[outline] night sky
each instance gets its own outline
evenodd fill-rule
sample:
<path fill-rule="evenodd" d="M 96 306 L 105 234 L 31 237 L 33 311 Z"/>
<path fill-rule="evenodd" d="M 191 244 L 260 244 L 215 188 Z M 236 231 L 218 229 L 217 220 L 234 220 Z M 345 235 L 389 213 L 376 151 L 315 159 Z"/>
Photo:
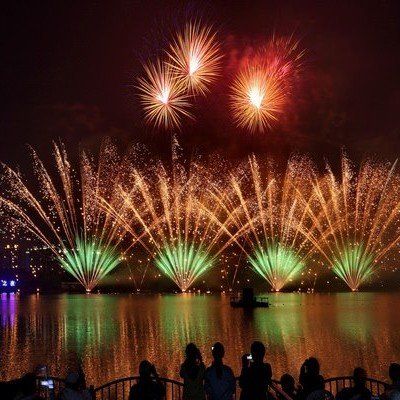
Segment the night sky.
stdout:
<path fill-rule="evenodd" d="M 400 6 L 398 1 L 240 1 L 180 2 L 147 0 L 143 1 L 83 2 L 13 2 L 2 10 L 1 78 L 0 159 L 13 164 L 26 164 L 26 143 L 30 143 L 46 157 L 52 139 L 62 138 L 70 148 L 77 149 L 77 143 L 94 148 L 102 136 L 110 135 L 123 144 L 132 141 L 141 141 L 160 154 L 168 152 L 169 136 L 160 132 L 155 132 L 144 125 L 134 86 L 141 69 L 141 59 L 161 49 L 163 33 L 182 22 L 184 15 L 200 16 L 216 24 L 228 60 L 231 51 L 265 41 L 274 32 L 284 36 L 294 32 L 306 50 L 302 78 L 293 95 L 293 100 L 281 124 L 271 133 L 251 135 L 233 126 L 228 107 L 229 74 L 214 86 L 208 99 L 200 101 L 195 112 L 198 121 L 184 124 L 179 136 L 181 143 L 188 151 L 221 152 L 228 158 L 240 158 L 252 151 L 286 155 L 294 151 L 307 152 L 320 159 L 325 155 L 336 159 L 343 145 L 355 158 L 371 153 L 392 159 L 398 156 L 400 148 Z"/>

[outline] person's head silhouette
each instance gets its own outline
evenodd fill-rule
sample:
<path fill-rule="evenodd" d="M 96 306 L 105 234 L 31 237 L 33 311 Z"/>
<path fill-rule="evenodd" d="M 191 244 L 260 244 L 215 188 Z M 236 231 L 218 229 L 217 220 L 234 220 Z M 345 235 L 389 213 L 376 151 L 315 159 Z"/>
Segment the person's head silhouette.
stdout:
<path fill-rule="evenodd" d="M 362 368 L 358 367 L 354 369 L 353 375 L 354 385 L 360 387 L 358 386 L 363 386 L 363 388 L 366 384 L 367 374 L 365 370 Z"/>
<path fill-rule="evenodd" d="M 215 361 L 222 361 L 223 358 L 225 354 L 224 346 L 220 342 L 216 342 L 212 348 L 212 354 Z"/>
<path fill-rule="evenodd" d="M 145 360 L 144 360 L 140 363 L 139 368 L 139 374 L 141 379 L 146 379 L 144 380 L 151 379 L 152 372 L 154 371 L 154 367 L 149 361 Z"/>
<path fill-rule="evenodd" d="M 194 343 L 189 343 L 186 347 L 185 353 L 186 359 L 193 362 L 194 361 L 201 361 L 202 359 L 200 351 Z"/>
<path fill-rule="evenodd" d="M 266 351 L 265 347 L 263 343 L 259 341 L 256 341 L 252 343 L 251 348 L 251 353 L 253 360 L 254 363 L 262 363 L 265 355 Z"/>
<path fill-rule="evenodd" d="M 400 383 L 400 364 L 396 363 L 391 363 L 389 367 L 389 376 L 393 383 Z"/>
<path fill-rule="evenodd" d="M 314 376 L 319 375 L 320 371 L 320 365 L 318 360 L 314 357 L 311 357 L 306 360 L 307 366 L 307 373 L 308 375 L 312 375 Z"/>
<path fill-rule="evenodd" d="M 282 374 L 280 381 L 281 387 L 283 391 L 289 394 L 293 393 L 295 390 L 295 379 L 289 374 L 284 374 L 283 376 Z"/>
<path fill-rule="evenodd" d="M 32 373 L 28 373 L 24 375 L 23 375 L 19 382 L 19 386 L 23 395 L 28 396 L 35 394 L 36 390 L 36 375 Z"/>

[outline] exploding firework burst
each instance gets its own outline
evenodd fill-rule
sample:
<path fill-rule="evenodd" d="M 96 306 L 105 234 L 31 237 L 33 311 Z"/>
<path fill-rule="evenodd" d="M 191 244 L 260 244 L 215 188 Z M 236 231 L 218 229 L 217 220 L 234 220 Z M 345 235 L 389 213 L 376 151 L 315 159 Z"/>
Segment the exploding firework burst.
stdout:
<path fill-rule="evenodd" d="M 245 253 L 254 270 L 269 282 L 274 291 L 279 291 L 289 282 L 299 275 L 305 264 L 305 260 L 312 251 L 312 247 L 307 237 L 306 214 L 308 200 L 311 195 L 311 186 L 309 182 L 309 174 L 312 167 L 307 159 L 293 159 L 289 161 L 286 172 L 282 175 L 277 173 L 270 162 L 260 164 L 253 155 L 244 167 L 231 174 L 229 187 L 221 190 L 214 194 L 215 201 L 222 205 L 226 216 L 225 224 L 229 229 L 233 228 L 236 232 L 232 235 Z M 242 244 L 236 238 L 244 237 L 246 241 Z"/>
<path fill-rule="evenodd" d="M 299 72 L 304 51 L 300 50 L 299 43 L 292 38 L 279 38 L 273 37 L 268 43 L 242 65 L 232 86 L 230 102 L 235 124 L 239 127 L 247 129 L 251 132 L 271 130 L 283 112 L 288 101 L 291 90 Z"/>
<path fill-rule="evenodd" d="M 251 132 L 260 131 L 264 131 L 272 128 L 274 122 L 278 120 L 279 114 L 283 112 L 283 108 L 285 95 L 281 80 L 277 75 L 261 67 L 249 67 L 240 73 L 233 84 L 231 98 L 231 106 L 235 123 L 240 127 L 248 129 Z"/>
<path fill-rule="evenodd" d="M 357 172 L 352 166 L 347 157 L 343 155 L 341 176 L 338 180 L 328 165 L 326 176 L 314 180 L 315 205 L 314 209 L 319 211 L 310 210 L 310 215 L 315 226 L 315 245 L 327 261 L 337 276 L 341 278 L 354 292 L 376 271 L 383 259 L 400 241 L 400 233 L 398 217 L 400 212 L 400 179 L 395 170 L 396 164 L 375 163 L 370 160 L 365 161 Z"/>
<path fill-rule="evenodd" d="M 191 93 L 204 95 L 209 91 L 209 87 L 219 75 L 222 57 L 220 47 L 216 37 L 216 33 L 210 25 L 203 25 L 199 22 L 188 22 L 182 32 L 177 33 L 170 46 L 167 52 L 169 59 L 169 64 L 174 71 L 176 76 L 183 81 Z"/>
<path fill-rule="evenodd" d="M 186 88 L 183 82 L 175 76 L 170 66 L 160 60 L 155 63 L 149 63 L 144 65 L 145 77 L 138 78 L 138 88 L 141 93 L 140 96 L 141 102 L 147 123 L 157 128 L 171 129 L 180 127 L 183 117 L 193 118 L 189 110 L 191 106 L 189 97 L 186 93 Z"/>
<path fill-rule="evenodd" d="M 116 209 L 106 204 L 109 213 L 115 217 L 119 224 L 136 238 L 141 235 L 143 245 L 155 259 L 156 266 L 166 275 L 173 280 L 182 291 L 188 290 L 198 278 L 208 271 L 215 263 L 216 257 L 223 249 L 220 240 L 224 232 L 224 227 L 212 222 L 207 216 L 200 204 L 207 203 L 211 212 L 217 213 L 218 204 L 210 204 L 210 199 L 204 186 L 206 182 L 211 185 L 213 180 L 209 169 L 192 161 L 187 168 L 182 164 L 178 143 L 174 141 L 172 151 L 172 168 L 159 162 L 148 174 L 136 170 L 132 177 L 132 187 L 126 190 L 121 188 L 120 193 L 124 203 L 123 207 Z"/>
<path fill-rule="evenodd" d="M 96 199 L 100 196 L 108 199 L 113 205 L 117 199 L 115 189 L 127 171 L 128 162 L 119 162 L 115 148 L 109 141 L 105 141 L 101 148 L 97 165 L 84 153 L 80 154 L 79 177 L 76 177 L 66 152 L 63 146 L 54 144 L 54 156 L 57 173 L 54 177 L 45 166 L 37 154 L 33 151 L 34 169 L 40 191 L 36 195 L 29 187 L 30 180 L 25 181 L 21 175 L 7 166 L 3 166 L 2 181 L 2 193 L 0 197 L 0 203 L 13 229 L 21 229 L 31 234 L 42 242 L 54 255 L 61 265 L 81 283 L 87 291 L 91 291 L 101 279 L 119 264 L 117 248 L 124 236 L 120 229 L 98 205 Z"/>

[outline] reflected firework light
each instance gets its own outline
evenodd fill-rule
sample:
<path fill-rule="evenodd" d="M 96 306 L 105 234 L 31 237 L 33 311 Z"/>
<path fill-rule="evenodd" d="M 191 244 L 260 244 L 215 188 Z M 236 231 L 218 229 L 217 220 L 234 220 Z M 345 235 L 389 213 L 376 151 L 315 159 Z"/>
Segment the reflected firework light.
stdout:
<path fill-rule="evenodd" d="M 145 77 L 138 78 L 138 88 L 140 92 L 140 99 L 144 113 L 146 122 L 156 128 L 170 129 L 179 128 L 184 117 L 193 118 L 192 114 L 189 111 L 191 107 L 190 99 L 186 92 L 186 87 L 182 80 L 178 79 L 173 73 L 171 67 L 161 60 L 158 60 L 154 63 L 149 63 L 144 66 Z"/>

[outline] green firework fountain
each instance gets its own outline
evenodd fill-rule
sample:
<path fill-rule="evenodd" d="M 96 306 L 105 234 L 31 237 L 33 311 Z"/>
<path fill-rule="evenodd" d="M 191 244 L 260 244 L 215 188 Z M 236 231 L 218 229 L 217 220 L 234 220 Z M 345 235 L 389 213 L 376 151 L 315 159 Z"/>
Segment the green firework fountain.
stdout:
<path fill-rule="evenodd" d="M 189 242 L 178 242 L 177 244 L 171 245 L 166 245 L 159 251 L 155 260 L 155 263 L 162 273 L 174 281 L 183 292 L 189 289 L 194 282 L 196 280 L 206 272 L 211 269 L 214 264 L 214 257 L 209 254 L 201 245 L 197 245 Z"/>
<path fill-rule="evenodd" d="M 372 276 L 374 264 L 374 258 L 372 254 L 366 250 L 366 246 L 362 243 L 349 244 L 349 243 L 333 255 L 332 268 L 335 274 L 348 284 L 352 291 L 358 290 L 358 287 L 363 284 L 366 280 Z"/>
<path fill-rule="evenodd" d="M 103 278 L 116 267 L 120 264 L 120 255 L 113 246 L 103 245 L 101 242 L 94 239 L 86 240 L 76 236 L 76 244 L 75 248 L 68 250 L 64 250 L 64 253 L 58 259 L 62 267 L 84 285 L 87 292 L 90 292 L 96 285 Z"/>
<path fill-rule="evenodd" d="M 303 269 L 305 265 L 302 257 L 297 254 L 291 249 L 284 246 L 279 243 L 266 244 L 264 247 L 258 246 L 252 255 L 248 257 L 250 263 L 256 272 L 270 283 L 274 291 L 279 291 L 290 281 L 299 275 Z"/>

